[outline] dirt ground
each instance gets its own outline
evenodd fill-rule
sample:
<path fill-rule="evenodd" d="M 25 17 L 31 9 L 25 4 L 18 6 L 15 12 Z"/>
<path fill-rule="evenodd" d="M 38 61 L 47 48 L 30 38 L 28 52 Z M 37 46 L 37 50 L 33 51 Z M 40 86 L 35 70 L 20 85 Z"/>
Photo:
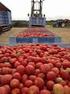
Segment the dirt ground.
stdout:
<path fill-rule="evenodd" d="M 27 28 L 13 28 L 9 31 L 5 32 L 0 35 L 0 44 L 5 44 L 6 42 L 6 45 L 9 41 L 9 37 L 13 37 L 14 36 L 20 32 L 21 32 Z"/>
<path fill-rule="evenodd" d="M 54 28 L 50 26 L 46 26 L 46 28 L 58 36 L 60 36 L 61 37 L 63 42 L 70 43 L 70 28 Z M 4 44 L 9 42 L 9 37 L 14 36 L 20 32 L 24 31 L 26 28 L 12 28 L 11 30 L 0 35 L 0 43 L 4 43 Z"/>
<path fill-rule="evenodd" d="M 50 26 L 47 26 L 46 28 L 58 36 L 60 36 L 61 37 L 63 42 L 70 43 L 70 28 L 54 28 Z"/>

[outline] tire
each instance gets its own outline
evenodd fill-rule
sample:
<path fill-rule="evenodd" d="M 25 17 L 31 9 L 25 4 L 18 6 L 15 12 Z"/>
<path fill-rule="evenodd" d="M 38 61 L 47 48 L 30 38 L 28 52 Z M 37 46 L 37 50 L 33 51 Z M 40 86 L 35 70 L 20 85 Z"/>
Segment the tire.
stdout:
<path fill-rule="evenodd" d="M 2 27 L 0 27 L 0 35 L 2 32 Z"/>

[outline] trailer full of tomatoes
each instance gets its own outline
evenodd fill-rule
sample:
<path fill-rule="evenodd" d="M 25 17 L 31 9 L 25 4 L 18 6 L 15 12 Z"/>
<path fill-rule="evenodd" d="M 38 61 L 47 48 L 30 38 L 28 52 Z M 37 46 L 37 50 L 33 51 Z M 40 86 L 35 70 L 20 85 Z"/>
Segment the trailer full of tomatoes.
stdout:
<path fill-rule="evenodd" d="M 23 44 L 25 45 L 11 46 L 0 46 L 0 94 L 70 94 L 70 49 L 66 48 L 62 48 L 56 45 L 38 44 Z"/>
<path fill-rule="evenodd" d="M 42 27 L 38 28 L 29 28 L 18 34 L 17 33 L 16 37 L 24 38 L 22 37 L 41 37 L 54 36 L 54 34 L 46 29 L 44 28 L 40 28 Z"/>

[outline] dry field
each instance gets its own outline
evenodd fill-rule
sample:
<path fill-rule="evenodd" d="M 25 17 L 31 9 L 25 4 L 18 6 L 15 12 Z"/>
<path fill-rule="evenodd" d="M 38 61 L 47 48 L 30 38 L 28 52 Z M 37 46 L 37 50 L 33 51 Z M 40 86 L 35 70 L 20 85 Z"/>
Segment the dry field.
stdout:
<path fill-rule="evenodd" d="M 63 42 L 70 43 L 70 28 L 54 28 L 50 26 L 45 27 L 52 32 L 56 34 L 56 35 L 61 37 Z M 6 32 L 1 35 L 0 36 L 0 44 L 1 42 L 5 44 L 6 43 L 8 43 L 9 39 L 10 36 L 14 36 L 20 32 L 24 31 L 26 28 L 12 28 L 10 31 Z"/>
<path fill-rule="evenodd" d="M 54 28 L 49 26 L 47 27 L 48 29 L 49 30 L 58 36 L 60 36 L 61 37 L 63 42 L 70 43 L 70 28 Z"/>

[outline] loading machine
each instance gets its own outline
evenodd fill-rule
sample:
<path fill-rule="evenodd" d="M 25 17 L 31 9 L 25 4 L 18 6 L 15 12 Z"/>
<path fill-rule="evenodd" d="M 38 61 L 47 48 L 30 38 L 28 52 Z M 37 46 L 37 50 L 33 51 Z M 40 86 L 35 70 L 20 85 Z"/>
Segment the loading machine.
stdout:
<path fill-rule="evenodd" d="M 31 7 L 31 14 L 29 18 L 29 26 L 36 26 L 37 28 L 37 26 L 41 27 L 45 27 L 46 21 L 45 15 L 42 14 L 42 10 L 43 2 L 45 0 L 32 0 Z M 29 14 L 28 15 L 29 17 Z"/>

